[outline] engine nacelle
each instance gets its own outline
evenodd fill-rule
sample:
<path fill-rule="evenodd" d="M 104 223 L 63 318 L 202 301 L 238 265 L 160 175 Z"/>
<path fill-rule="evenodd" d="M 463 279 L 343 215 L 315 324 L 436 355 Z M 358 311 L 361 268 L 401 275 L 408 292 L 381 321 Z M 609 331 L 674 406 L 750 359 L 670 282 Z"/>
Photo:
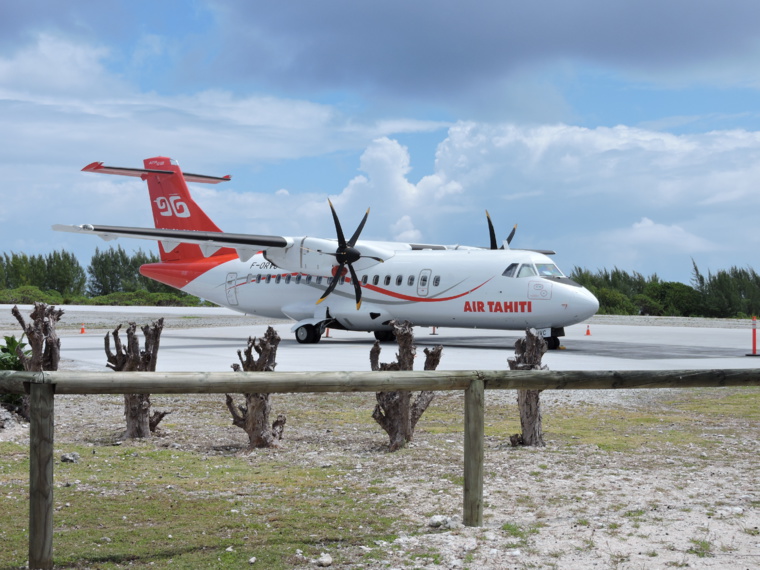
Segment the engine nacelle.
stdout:
<path fill-rule="evenodd" d="M 287 271 L 304 273 L 317 276 L 330 277 L 333 270 L 338 264 L 334 254 L 338 247 L 338 240 L 333 240 L 306 236 L 295 240 L 293 246 L 286 248 L 271 248 L 264 252 L 264 257 L 278 267 Z M 353 264 L 354 270 L 361 271 L 380 263 L 375 257 L 385 260 L 393 256 L 393 251 L 358 242 L 356 246 L 363 256 Z"/>

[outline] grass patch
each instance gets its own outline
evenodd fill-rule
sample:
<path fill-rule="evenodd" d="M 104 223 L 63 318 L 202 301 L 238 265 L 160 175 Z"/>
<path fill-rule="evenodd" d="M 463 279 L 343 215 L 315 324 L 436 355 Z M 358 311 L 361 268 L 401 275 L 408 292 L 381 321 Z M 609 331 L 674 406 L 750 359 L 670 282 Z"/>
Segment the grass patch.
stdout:
<path fill-rule="evenodd" d="M 690 542 L 692 546 L 685 551 L 688 553 L 694 554 L 698 557 L 702 558 L 709 557 L 713 556 L 712 549 L 712 544 L 709 540 L 705 539 L 701 539 L 691 538 Z"/>
<path fill-rule="evenodd" d="M 522 526 L 514 523 L 506 523 L 501 526 L 501 529 L 507 537 L 517 540 L 514 542 L 509 542 L 502 545 L 505 548 L 527 548 L 529 545 L 529 539 L 531 536 L 539 533 L 539 525 Z"/>
<path fill-rule="evenodd" d="M 696 390 L 686 398 L 681 394 L 675 399 L 671 400 L 671 404 L 686 411 L 693 412 L 712 418 L 740 417 L 749 420 L 760 421 L 760 390 L 756 387 L 732 387 L 730 388 Z"/>
<path fill-rule="evenodd" d="M 169 564 L 181 568 L 216 567 L 242 567 L 254 555 L 262 568 L 289 568 L 329 550 L 337 564 L 340 560 L 340 547 L 373 544 L 377 540 L 394 540 L 397 525 L 387 506 L 380 508 L 359 482 L 337 481 L 345 474 L 337 468 L 292 466 L 277 460 L 255 463 L 252 458 L 222 456 L 210 457 L 191 452 L 154 449 L 147 443 L 114 447 L 69 446 L 60 452 L 78 451 L 82 459 L 79 464 L 56 463 L 54 533 L 56 566 L 114 568 L 127 563 L 134 567 Z M 27 558 L 28 530 L 28 451 L 22 446 L 6 443 L 0 444 L 0 496 L 4 522 L 1 536 L 0 567 L 20 567 Z"/>

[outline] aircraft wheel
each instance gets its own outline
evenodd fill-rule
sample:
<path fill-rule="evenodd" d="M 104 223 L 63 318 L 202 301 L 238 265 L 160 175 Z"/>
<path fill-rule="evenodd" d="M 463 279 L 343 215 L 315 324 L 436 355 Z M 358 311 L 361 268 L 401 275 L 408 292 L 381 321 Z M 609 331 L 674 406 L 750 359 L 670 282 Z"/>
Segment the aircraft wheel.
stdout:
<path fill-rule="evenodd" d="M 391 330 L 384 330 L 382 331 L 374 331 L 374 335 L 377 340 L 381 342 L 392 342 L 396 340 L 395 333 Z"/>
<path fill-rule="evenodd" d="M 303 344 L 308 344 L 318 342 L 321 337 L 313 325 L 304 325 L 295 330 L 295 336 L 298 343 Z"/>
<path fill-rule="evenodd" d="M 549 337 L 548 336 L 546 340 L 547 342 L 547 348 L 550 350 L 555 350 L 559 349 L 561 343 L 559 337 L 553 336 Z"/>

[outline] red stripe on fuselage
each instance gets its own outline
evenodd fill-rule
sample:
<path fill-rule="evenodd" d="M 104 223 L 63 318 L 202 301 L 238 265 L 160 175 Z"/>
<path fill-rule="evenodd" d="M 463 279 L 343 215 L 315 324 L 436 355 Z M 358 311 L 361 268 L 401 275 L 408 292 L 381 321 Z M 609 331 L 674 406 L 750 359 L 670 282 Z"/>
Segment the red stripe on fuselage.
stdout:
<path fill-rule="evenodd" d="M 488 280 L 473 288 L 460 294 L 447 297 L 431 298 L 417 297 L 395 292 L 372 285 L 368 284 L 362 286 L 372 291 L 388 296 L 404 300 L 415 302 L 439 302 L 448 301 L 460 298 L 473 292 L 480 288 L 490 281 L 493 278 L 489 278 Z"/>

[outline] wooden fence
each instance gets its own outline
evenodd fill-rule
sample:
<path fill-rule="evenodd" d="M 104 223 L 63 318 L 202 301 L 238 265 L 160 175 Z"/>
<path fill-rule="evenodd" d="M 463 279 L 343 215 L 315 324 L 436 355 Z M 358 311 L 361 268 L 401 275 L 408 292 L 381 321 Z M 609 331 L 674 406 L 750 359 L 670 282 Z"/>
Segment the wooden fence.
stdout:
<path fill-rule="evenodd" d="M 30 446 L 29 568 L 35 569 L 53 568 L 53 484 L 54 398 L 55 394 L 112 394 L 135 393 L 171 394 L 206 393 L 283 393 L 370 392 L 400 390 L 464 391 L 464 467 L 463 522 L 469 526 L 481 526 L 483 521 L 484 393 L 488 389 L 529 389 L 552 390 L 760 386 L 760 369 L 729 370 L 617 371 L 424 371 L 338 372 L 204 373 L 196 372 L 158 373 L 127 372 L 116 374 L 105 372 L 0 372 L 0 393 L 29 394 L 31 407 Z"/>

